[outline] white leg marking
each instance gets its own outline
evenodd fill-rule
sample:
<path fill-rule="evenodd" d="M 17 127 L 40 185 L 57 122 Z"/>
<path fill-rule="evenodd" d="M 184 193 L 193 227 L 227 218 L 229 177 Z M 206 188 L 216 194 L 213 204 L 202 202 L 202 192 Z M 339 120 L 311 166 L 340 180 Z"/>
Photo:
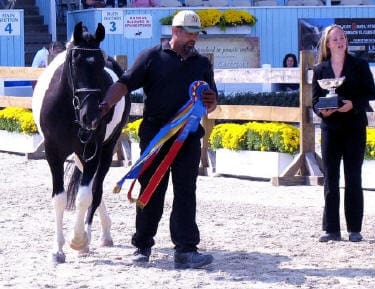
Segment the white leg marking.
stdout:
<path fill-rule="evenodd" d="M 62 192 L 62 193 L 55 195 L 52 201 L 55 211 L 55 223 L 56 227 L 55 230 L 55 239 L 54 250 L 52 254 L 53 261 L 57 263 L 64 263 L 65 261 L 65 255 L 63 251 L 63 247 L 65 243 L 65 240 L 63 232 L 63 218 L 64 212 L 67 202 L 67 196 L 66 192 Z"/>
<path fill-rule="evenodd" d="M 87 238 L 88 242 L 86 246 L 79 250 L 78 255 L 81 257 L 85 257 L 89 255 L 89 245 L 91 241 L 91 231 L 92 233 L 91 225 L 86 224 L 86 228 L 85 230 L 87 234 Z"/>
<path fill-rule="evenodd" d="M 104 201 L 103 197 L 99 207 L 98 208 L 99 216 L 101 224 L 102 231 L 101 236 L 101 246 L 106 246 L 108 247 L 113 246 L 113 239 L 112 239 L 110 231 L 112 223 L 107 211 Z"/>
<path fill-rule="evenodd" d="M 77 194 L 76 201 L 76 219 L 74 227 L 74 234 L 71 240 L 70 244 L 71 248 L 77 250 L 81 250 L 85 248 L 89 243 L 87 234 L 84 227 L 85 216 L 89 207 L 92 202 L 92 189 L 93 179 L 88 186 L 80 186 Z"/>

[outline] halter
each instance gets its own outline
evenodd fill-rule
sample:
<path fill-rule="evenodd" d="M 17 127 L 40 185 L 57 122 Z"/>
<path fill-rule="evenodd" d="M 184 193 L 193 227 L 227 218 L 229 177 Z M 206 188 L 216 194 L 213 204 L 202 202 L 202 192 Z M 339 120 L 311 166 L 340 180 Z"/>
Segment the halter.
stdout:
<path fill-rule="evenodd" d="M 96 156 L 97 152 L 98 146 L 96 139 L 94 139 L 95 150 L 93 154 L 89 157 L 85 158 L 87 145 L 92 142 L 93 136 L 96 129 L 86 129 L 81 126 L 80 117 L 80 111 L 83 105 L 88 99 L 90 95 L 94 94 L 101 93 L 101 89 L 97 88 L 76 88 L 72 73 L 72 53 L 75 49 L 76 51 L 91 52 L 100 52 L 102 56 L 103 54 L 100 48 L 88 48 L 72 47 L 69 53 L 68 64 L 68 82 L 72 89 L 72 93 L 73 97 L 72 102 L 75 114 L 75 122 L 79 124 L 78 137 L 80 141 L 84 146 L 82 158 L 85 162 L 92 160 Z M 80 93 L 86 93 L 86 95 L 82 100 L 78 97 Z"/>

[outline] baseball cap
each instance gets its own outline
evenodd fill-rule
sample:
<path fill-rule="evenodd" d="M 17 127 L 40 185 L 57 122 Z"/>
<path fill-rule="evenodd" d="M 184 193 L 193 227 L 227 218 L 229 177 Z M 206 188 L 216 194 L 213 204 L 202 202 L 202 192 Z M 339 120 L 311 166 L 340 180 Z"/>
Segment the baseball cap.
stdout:
<path fill-rule="evenodd" d="M 172 22 L 172 26 L 176 26 L 181 27 L 188 32 L 192 33 L 197 32 L 201 32 L 205 34 L 207 32 L 202 29 L 200 19 L 198 15 L 194 11 L 188 10 L 182 10 L 175 15 Z"/>

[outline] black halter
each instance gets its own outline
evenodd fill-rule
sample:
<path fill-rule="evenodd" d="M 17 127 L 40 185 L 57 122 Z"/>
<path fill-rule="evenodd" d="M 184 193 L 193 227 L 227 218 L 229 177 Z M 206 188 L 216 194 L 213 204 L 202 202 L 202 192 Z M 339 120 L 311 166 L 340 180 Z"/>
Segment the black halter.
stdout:
<path fill-rule="evenodd" d="M 73 94 L 72 102 L 75 114 L 75 122 L 79 124 L 78 137 L 81 143 L 84 144 L 84 149 L 82 155 L 82 159 L 86 162 L 92 160 L 96 156 L 98 147 L 97 140 L 93 137 L 95 134 L 95 129 L 88 129 L 81 126 L 80 115 L 80 111 L 83 105 L 88 99 L 91 95 L 100 93 L 103 91 L 99 88 L 76 88 L 76 84 L 73 77 L 72 72 L 73 67 L 72 60 L 72 53 L 75 49 L 76 51 L 89 52 L 98 52 L 103 55 L 100 48 L 86 48 L 74 47 L 70 49 L 68 57 L 68 82 L 72 90 L 72 96 Z M 86 149 L 88 144 L 92 143 L 94 141 L 95 148 L 94 153 L 90 156 L 86 158 Z M 78 95 L 83 93 L 85 93 L 85 97 L 81 100 Z"/>

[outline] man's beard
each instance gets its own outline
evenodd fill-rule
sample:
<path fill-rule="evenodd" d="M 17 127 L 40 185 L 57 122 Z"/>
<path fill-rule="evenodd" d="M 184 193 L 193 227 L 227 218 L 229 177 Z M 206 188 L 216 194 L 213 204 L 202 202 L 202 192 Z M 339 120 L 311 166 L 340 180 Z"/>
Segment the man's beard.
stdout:
<path fill-rule="evenodd" d="M 195 48 L 195 42 L 189 42 L 183 45 L 183 50 L 185 54 L 189 54 L 193 52 Z"/>

